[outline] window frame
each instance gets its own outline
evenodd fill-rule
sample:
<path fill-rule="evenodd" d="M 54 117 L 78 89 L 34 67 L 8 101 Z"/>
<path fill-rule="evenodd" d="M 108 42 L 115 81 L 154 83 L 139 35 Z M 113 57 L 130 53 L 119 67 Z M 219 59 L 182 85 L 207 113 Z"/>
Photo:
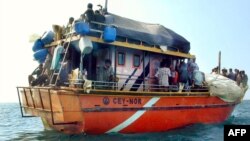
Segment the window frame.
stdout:
<path fill-rule="evenodd" d="M 135 68 L 140 68 L 141 64 L 141 55 L 137 54 L 133 54 L 133 62 L 132 67 Z M 138 57 L 139 57 L 139 65 L 137 66 L 135 66 L 135 58 Z"/>
<path fill-rule="evenodd" d="M 117 66 L 125 66 L 126 64 L 126 53 L 122 51 L 118 51 L 117 54 Z M 124 60 L 123 64 L 119 64 L 119 54 L 123 54 L 124 56 Z"/>

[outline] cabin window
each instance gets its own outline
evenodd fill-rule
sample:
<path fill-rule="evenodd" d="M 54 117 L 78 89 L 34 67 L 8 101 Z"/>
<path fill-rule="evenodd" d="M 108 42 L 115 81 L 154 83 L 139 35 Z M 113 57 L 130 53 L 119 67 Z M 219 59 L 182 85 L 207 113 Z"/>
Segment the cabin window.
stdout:
<path fill-rule="evenodd" d="M 125 53 L 123 52 L 118 52 L 118 65 L 125 65 Z"/>
<path fill-rule="evenodd" d="M 140 65 L 140 55 L 134 55 L 133 60 L 133 67 L 139 67 Z"/>

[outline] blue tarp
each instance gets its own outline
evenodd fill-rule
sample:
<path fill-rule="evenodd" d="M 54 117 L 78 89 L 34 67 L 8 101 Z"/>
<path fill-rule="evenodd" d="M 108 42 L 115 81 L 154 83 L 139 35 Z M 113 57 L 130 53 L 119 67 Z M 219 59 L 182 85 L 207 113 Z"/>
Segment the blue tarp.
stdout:
<path fill-rule="evenodd" d="M 150 45 L 162 45 L 167 46 L 169 50 L 179 50 L 180 52 L 189 53 L 190 47 L 190 43 L 184 38 L 180 35 L 169 29 L 161 25 L 157 24 L 150 24 L 137 21 L 119 16 L 113 14 L 109 14 L 106 18 L 106 22 L 109 24 L 113 24 L 117 29 L 117 35 L 119 36 L 137 40 L 142 41 Z"/>

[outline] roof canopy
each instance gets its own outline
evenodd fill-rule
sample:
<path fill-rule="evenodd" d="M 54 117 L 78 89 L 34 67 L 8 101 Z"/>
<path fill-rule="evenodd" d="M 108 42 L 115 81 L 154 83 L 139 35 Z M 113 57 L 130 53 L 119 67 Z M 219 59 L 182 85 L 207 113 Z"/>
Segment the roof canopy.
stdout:
<path fill-rule="evenodd" d="M 117 27 L 117 35 L 119 36 L 137 40 L 142 41 L 150 45 L 159 45 L 167 46 L 169 50 L 178 50 L 181 52 L 185 53 L 189 53 L 190 47 L 190 43 L 184 38 L 180 35 L 169 29 L 161 25 L 157 24 L 150 24 L 137 21 L 112 14 L 109 14 L 109 16 L 106 16 L 106 21 L 110 24 L 112 24 Z"/>

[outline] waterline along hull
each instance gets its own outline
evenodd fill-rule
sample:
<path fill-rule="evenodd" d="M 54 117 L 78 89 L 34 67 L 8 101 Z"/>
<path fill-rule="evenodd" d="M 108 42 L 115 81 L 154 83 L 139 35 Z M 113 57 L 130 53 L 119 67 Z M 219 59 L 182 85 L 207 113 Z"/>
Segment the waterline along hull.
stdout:
<path fill-rule="evenodd" d="M 138 92 L 103 90 L 92 90 L 88 93 L 84 92 L 84 90 L 72 89 L 60 89 L 19 87 L 18 90 L 20 97 L 21 105 L 24 109 L 25 115 L 31 115 L 41 117 L 46 128 L 51 128 L 65 133 L 74 134 L 84 133 L 91 134 L 99 134 L 116 132 L 121 133 L 133 133 L 156 132 L 166 131 L 172 129 L 195 123 L 217 123 L 222 122 L 228 118 L 239 101 L 231 103 L 225 102 L 219 98 L 214 96 L 210 96 L 209 92 L 186 92 L 181 93 L 175 92 L 168 93 L 158 92 Z"/>

